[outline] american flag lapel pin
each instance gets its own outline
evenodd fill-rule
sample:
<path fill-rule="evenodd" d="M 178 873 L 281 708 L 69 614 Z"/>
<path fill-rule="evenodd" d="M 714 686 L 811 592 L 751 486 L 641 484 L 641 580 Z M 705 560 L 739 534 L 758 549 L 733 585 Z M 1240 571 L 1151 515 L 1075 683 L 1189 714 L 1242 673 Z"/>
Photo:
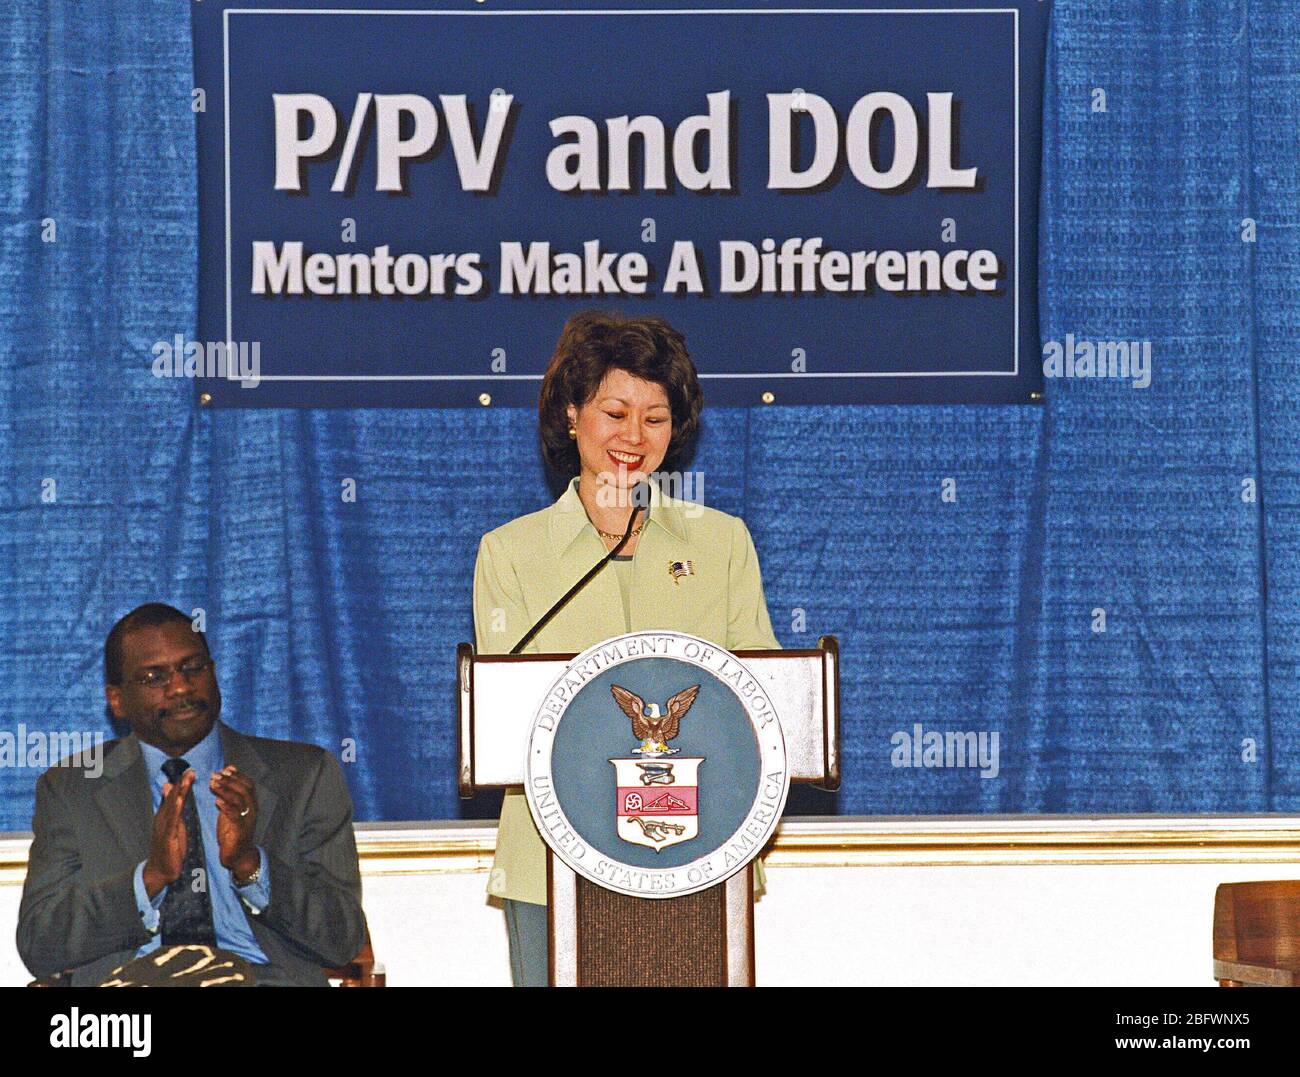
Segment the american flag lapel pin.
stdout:
<path fill-rule="evenodd" d="M 679 582 L 682 577 L 695 575 L 693 561 L 689 560 L 683 561 L 670 561 L 668 567 L 669 574 L 673 580 L 675 585 Z"/>

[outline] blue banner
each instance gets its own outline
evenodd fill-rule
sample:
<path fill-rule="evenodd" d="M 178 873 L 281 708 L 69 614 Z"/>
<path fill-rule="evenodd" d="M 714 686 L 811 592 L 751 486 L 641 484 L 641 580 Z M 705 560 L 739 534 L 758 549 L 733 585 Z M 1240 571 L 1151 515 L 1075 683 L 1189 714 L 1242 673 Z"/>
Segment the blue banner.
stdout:
<path fill-rule="evenodd" d="M 710 404 L 926 402 L 1027 403 L 1040 397 L 1042 375 L 1037 324 L 1037 207 L 1046 3 L 1018 0 L 996 7 L 936 1 L 921 9 L 881 3 L 811 8 L 703 7 L 538 10 L 518 3 L 293 7 L 209 2 L 193 5 L 200 188 L 200 340 L 168 342 L 156 359 L 199 379 L 199 391 L 215 406 L 535 406 L 540 380 L 565 318 L 591 306 L 662 315 L 685 334 Z"/>

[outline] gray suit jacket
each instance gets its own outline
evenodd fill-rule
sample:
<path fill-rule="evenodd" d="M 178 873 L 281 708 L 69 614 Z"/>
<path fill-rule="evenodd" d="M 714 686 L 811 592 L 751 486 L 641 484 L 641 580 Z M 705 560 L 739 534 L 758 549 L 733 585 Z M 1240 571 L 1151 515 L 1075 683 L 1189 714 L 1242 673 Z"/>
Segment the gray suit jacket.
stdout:
<path fill-rule="evenodd" d="M 77 766 L 52 767 L 38 780 L 32 842 L 19 916 L 17 946 L 25 965 L 38 978 L 73 969 L 73 986 L 97 984 L 151 938 L 141 920 L 133 889 L 133 870 L 148 856 L 153 816 L 151 794 L 139 742 L 134 735 L 105 744 L 102 774 L 93 778 Z M 255 782 L 258 800 L 255 840 L 267 853 L 271 900 L 262 914 L 248 916 L 255 938 L 281 980 L 300 985 L 325 985 L 322 968 L 344 965 L 360 951 L 366 932 L 349 794 L 339 765 L 332 755 L 317 746 L 246 736 L 220 724 L 224 762 L 235 765 Z"/>

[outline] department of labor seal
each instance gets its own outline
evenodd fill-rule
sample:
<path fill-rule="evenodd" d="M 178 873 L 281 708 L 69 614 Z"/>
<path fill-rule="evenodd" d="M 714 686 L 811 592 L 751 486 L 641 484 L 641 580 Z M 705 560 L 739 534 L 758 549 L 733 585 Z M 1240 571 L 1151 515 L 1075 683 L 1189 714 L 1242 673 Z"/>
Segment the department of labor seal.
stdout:
<path fill-rule="evenodd" d="M 749 863 L 762 849 L 777 827 L 789 789 L 785 742 L 778 717 L 762 683 L 732 653 L 705 640 L 678 632 L 647 630 L 608 639 L 580 653 L 545 693 L 530 725 L 524 785 L 530 810 L 544 840 L 565 864 L 595 884 L 633 897 L 663 898 L 686 895 L 720 883 Z"/>

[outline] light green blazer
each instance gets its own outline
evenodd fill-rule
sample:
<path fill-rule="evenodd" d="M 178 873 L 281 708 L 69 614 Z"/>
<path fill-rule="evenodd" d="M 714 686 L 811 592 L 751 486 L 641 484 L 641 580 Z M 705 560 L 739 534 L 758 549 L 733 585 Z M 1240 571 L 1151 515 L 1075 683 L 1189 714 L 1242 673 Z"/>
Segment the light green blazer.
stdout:
<path fill-rule="evenodd" d="M 577 653 L 604 639 L 631 631 L 666 628 L 694 635 L 731 649 L 778 649 L 766 605 L 757 555 L 748 529 L 740 518 L 666 495 L 652 482 L 650 511 L 635 548 L 629 624 L 613 563 L 607 566 L 524 648 L 524 653 Z M 553 506 L 508 522 L 482 537 L 476 563 L 473 600 L 477 651 L 489 654 L 508 653 L 529 628 L 607 552 L 578 497 L 576 477 Z M 504 797 L 495 858 L 488 889 L 491 895 L 537 904 L 546 904 L 545 847 L 535 827 L 521 791 L 511 790 Z M 692 561 L 693 574 L 672 576 L 670 563 Z"/>

